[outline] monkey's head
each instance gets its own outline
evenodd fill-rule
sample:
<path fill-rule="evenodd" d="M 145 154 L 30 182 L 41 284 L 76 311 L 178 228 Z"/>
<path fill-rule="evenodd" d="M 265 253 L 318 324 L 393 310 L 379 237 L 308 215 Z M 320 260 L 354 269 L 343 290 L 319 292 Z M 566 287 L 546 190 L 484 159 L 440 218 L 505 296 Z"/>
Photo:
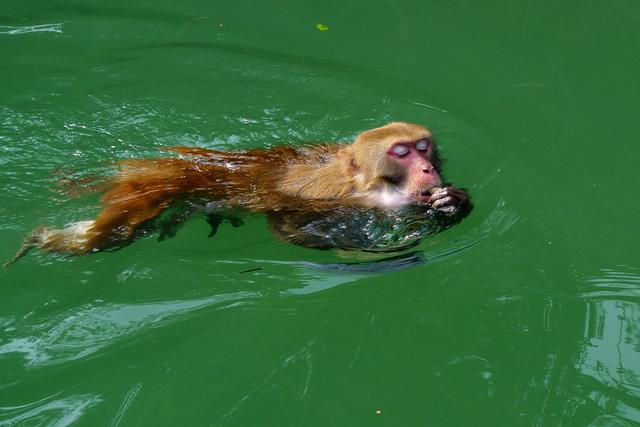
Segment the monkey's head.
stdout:
<path fill-rule="evenodd" d="M 393 122 L 385 126 L 362 132 L 351 146 L 351 166 L 354 173 L 354 179 L 359 191 L 372 191 L 379 194 L 390 205 L 400 204 L 413 202 L 426 203 L 434 190 L 444 185 L 439 174 L 439 162 L 435 146 L 430 131 L 422 126 L 401 122 Z"/>

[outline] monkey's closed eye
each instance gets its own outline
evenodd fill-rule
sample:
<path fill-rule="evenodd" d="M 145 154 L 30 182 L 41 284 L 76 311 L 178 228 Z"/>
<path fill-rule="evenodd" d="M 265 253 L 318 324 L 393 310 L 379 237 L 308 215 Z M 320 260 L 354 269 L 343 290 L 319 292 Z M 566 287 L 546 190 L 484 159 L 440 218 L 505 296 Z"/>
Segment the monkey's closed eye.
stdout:
<path fill-rule="evenodd" d="M 400 144 L 396 144 L 392 149 L 392 153 L 400 157 L 402 157 L 408 154 L 409 152 L 409 148 L 404 145 Z"/>
<path fill-rule="evenodd" d="M 419 141 L 416 143 L 416 149 L 420 151 L 426 151 L 429 147 L 430 142 L 429 141 L 428 139 L 424 139 Z"/>

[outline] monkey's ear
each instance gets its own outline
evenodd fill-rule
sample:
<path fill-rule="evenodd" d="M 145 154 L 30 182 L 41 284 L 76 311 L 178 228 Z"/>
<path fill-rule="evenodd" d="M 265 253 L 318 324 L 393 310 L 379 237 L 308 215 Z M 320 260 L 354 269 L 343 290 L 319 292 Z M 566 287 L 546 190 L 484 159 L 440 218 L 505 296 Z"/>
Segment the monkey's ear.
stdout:
<path fill-rule="evenodd" d="M 360 172 L 360 168 L 357 164 L 355 158 L 351 157 L 353 158 L 350 158 L 348 164 L 349 172 L 350 172 L 354 175 Z"/>

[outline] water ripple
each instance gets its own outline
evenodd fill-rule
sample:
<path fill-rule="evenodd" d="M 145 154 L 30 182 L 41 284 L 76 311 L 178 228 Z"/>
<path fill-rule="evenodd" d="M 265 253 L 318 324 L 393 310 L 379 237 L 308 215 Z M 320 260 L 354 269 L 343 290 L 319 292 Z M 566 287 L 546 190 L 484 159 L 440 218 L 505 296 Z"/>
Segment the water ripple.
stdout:
<path fill-rule="evenodd" d="M 75 422 L 86 413 L 88 409 L 103 401 L 102 396 L 95 394 L 79 394 L 53 400 L 52 396 L 25 405 L 0 407 L 0 426 L 31 425 L 64 426 L 70 425 Z"/>
<path fill-rule="evenodd" d="M 36 331 L 34 335 L 17 337 L 0 346 L 0 354 L 22 353 L 28 366 L 39 366 L 56 364 L 85 357 L 98 351 L 103 348 L 127 337 L 153 327 L 163 326 L 178 319 L 179 315 L 214 305 L 225 304 L 220 308 L 226 308 L 240 304 L 260 296 L 260 293 L 243 291 L 197 299 L 138 304 L 109 304 L 98 306 L 90 304 L 67 311 L 41 324 L 16 326 L 16 330 L 31 330 Z"/>
<path fill-rule="evenodd" d="M 625 266 L 621 266 L 615 269 L 610 268 L 602 269 L 602 275 L 588 278 L 586 280 L 589 290 L 581 294 L 582 297 L 589 298 L 605 298 L 607 297 L 617 299 L 632 298 L 636 298 L 640 297 L 640 275 L 637 269 Z"/>
<path fill-rule="evenodd" d="M 27 26 L 0 26 L 0 35 L 16 35 L 28 33 L 44 32 L 48 32 L 63 33 L 62 28 L 64 23 L 57 23 L 53 24 L 47 24 Z"/>
<path fill-rule="evenodd" d="M 606 411 L 624 419 L 637 421 L 640 417 L 640 411 L 637 405 L 640 400 L 640 320 L 640 278 L 639 269 L 627 266 L 617 266 L 613 268 L 603 268 L 600 275 L 587 278 L 586 283 L 589 290 L 582 293 L 586 306 L 584 332 L 585 343 L 579 364 L 579 368 L 583 374 L 592 378 L 600 384 L 602 388 L 593 391 L 591 398 Z"/>

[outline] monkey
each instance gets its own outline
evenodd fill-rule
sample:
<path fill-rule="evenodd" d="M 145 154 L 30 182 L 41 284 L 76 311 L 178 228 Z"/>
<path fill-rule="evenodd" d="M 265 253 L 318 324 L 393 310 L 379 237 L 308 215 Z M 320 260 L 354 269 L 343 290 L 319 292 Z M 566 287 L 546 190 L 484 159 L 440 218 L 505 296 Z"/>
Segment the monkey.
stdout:
<path fill-rule="evenodd" d="M 102 208 L 95 219 L 79 221 L 62 228 L 39 227 L 29 235 L 16 255 L 7 265 L 18 259 L 33 247 L 52 252 L 79 255 L 127 245 L 151 229 L 162 213 L 173 207 L 188 205 L 197 210 L 205 208 L 212 212 L 209 218 L 213 234 L 222 220 L 229 219 L 235 227 L 242 223 L 232 215 L 227 217 L 219 212 L 239 210 L 266 214 L 272 230 L 280 237 L 303 246 L 322 248 L 333 245 L 308 241 L 294 229 L 314 218 L 346 209 L 366 210 L 375 209 L 389 212 L 409 206 L 419 206 L 448 218 L 459 218 L 468 212 L 471 203 L 465 190 L 446 185 L 440 175 L 441 162 L 431 132 L 423 126 L 404 122 L 393 122 L 383 126 L 362 132 L 351 144 L 331 144 L 325 143 L 231 152 L 194 147 L 171 147 L 166 149 L 174 156 L 120 161 L 101 198 Z"/>

